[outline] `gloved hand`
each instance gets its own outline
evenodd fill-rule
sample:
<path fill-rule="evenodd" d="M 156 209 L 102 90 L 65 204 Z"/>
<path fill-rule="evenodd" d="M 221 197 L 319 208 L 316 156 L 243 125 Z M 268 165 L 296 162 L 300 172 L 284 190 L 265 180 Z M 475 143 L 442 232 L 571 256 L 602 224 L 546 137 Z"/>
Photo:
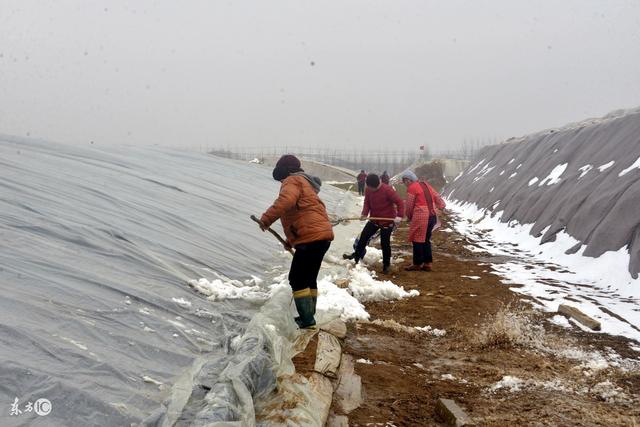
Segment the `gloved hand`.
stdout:
<path fill-rule="evenodd" d="M 400 216 L 394 218 L 394 223 L 397 227 L 399 225 L 402 220 L 402 217 L 398 217 Z"/>

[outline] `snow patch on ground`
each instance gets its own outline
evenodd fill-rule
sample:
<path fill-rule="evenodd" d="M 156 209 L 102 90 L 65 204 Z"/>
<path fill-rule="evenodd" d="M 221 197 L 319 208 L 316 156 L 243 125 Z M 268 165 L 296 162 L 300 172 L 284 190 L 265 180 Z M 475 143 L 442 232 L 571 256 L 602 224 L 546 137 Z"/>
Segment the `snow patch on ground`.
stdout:
<path fill-rule="evenodd" d="M 505 389 L 512 392 L 516 392 L 520 390 L 525 387 L 526 383 L 525 381 L 519 378 L 512 376 L 506 375 L 499 381 L 490 387 L 490 391 L 494 391 L 502 389 Z"/>
<path fill-rule="evenodd" d="M 559 326 L 566 328 L 572 328 L 571 324 L 567 318 L 561 315 L 556 315 L 549 319 L 548 319 L 550 322 Z"/>
<path fill-rule="evenodd" d="M 577 307 L 586 314 L 601 322 L 602 332 L 623 336 L 640 341 L 640 311 L 636 310 L 640 302 L 640 278 L 634 280 L 628 271 L 629 254 L 625 246 L 617 251 L 609 251 L 597 258 L 583 256 L 585 245 L 575 254 L 564 253 L 579 242 L 564 231 L 557 233 L 555 241 L 540 245 L 540 239 L 530 235 L 532 224 L 519 224 L 516 220 L 509 223 L 500 222 L 502 212 L 489 213 L 473 204 L 448 200 L 448 209 L 460 218 L 453 226 L 455 230 L 475 241 L 474 245 L 467 247 L 475 252 L 486 252 L 495 255 L 509 258 L 513 261 L 492 264 L 494 271 L 503 278 L 502 283 L 522 285 L 513 290 L 536 298 L 546 311 L 556 312 L 559 305 L 569 303 Z M 601 310 L 601 305 L 626 320 L 621 320 Z"/>
<path fill-rule="evenodd" d="M 571 393 L 579 395 L 591 394 L 606 402 L 613 403 L 627 403 L 631 401 L 625 394 L 622 389 L 608 380 L 598 383 L 591 387 L 581 384 L 572 384 L 568 382 L 564 382 L 558 379 L 547 381 L 539 381 L 532 379 L 524 380 L 514 376 L 505 375 L 502 379 L 488 388 L 488 392 L 506 391 L 514 393 L 522 391 L 526 389 L 541 389 L 566 393 Z"/>

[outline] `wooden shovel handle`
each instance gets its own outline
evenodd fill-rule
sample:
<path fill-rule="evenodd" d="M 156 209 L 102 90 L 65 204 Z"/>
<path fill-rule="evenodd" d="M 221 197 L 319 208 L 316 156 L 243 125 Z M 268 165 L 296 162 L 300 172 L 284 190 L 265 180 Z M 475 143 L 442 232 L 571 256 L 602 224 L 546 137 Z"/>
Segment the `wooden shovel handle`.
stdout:
<path fill-rule="evenodd" d="M 280 243 L 293 255 L 294 254 L 293 250 L 283 238 L 274 230 L 269 227 L 268 226 L 267 231 L 268 231 L 277 238 Z M 255 222 L 259 224 L 262 224 L 260 220 L 254 215 L 251 215 L 250 218 Z"/>

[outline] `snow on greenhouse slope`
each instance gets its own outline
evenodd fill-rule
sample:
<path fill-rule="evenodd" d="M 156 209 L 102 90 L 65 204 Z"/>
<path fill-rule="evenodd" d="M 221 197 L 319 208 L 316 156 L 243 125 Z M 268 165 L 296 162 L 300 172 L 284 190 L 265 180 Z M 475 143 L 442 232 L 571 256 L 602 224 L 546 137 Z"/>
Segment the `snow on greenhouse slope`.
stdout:
<path fill-rule="evenodd" d="M 475 203 L 479 208 L 500 211 L 502 222 L 517 221 L 523 224 L 532 224 L 531 235 L 541 236 L 540 242 L 545 243 L 559 238 L 562 231 L 584 246 L 581 253 L 589 257 L 600 257 L 612 251 L 628 250 L 627 270 L 636 278 L 640 272 L 640 159 L 640 109 L 615 112 L 601 119 L 592 119 L 557 129 L 548 130 L 485 148 L 474 162 L 445 189 L 444 195 L 451 200 Z M 580 248 L 575 246 L 570 252 Z"/>

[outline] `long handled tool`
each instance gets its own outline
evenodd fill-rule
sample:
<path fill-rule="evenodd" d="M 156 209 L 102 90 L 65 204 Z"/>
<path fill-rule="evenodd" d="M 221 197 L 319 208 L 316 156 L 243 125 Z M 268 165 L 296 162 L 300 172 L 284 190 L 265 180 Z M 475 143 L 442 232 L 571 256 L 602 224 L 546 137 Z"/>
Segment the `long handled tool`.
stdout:
<path fill-rule="evenodd" d="M 334 225 L 336 225 L 342 222 L 346 222 L 355 220 L 366 221 L 372 220 L 383 221 L 394 221 L 394 218 L 374 217 L 350 217 L 346 218 L 341 218 L 330 222 Z"/>
<path fill-rule="evenodd" d="M 293 249 L 289 246 L 285 240 L 274 230 L 269 227 L 268 226 L 267 231 L 268 231 L 277 238 L 280 243 L 293 255 L 294 253 Z M 254 215 L 251 215 L 250 218 L 254 221 L 260 225 L 263 223 Z"/>

